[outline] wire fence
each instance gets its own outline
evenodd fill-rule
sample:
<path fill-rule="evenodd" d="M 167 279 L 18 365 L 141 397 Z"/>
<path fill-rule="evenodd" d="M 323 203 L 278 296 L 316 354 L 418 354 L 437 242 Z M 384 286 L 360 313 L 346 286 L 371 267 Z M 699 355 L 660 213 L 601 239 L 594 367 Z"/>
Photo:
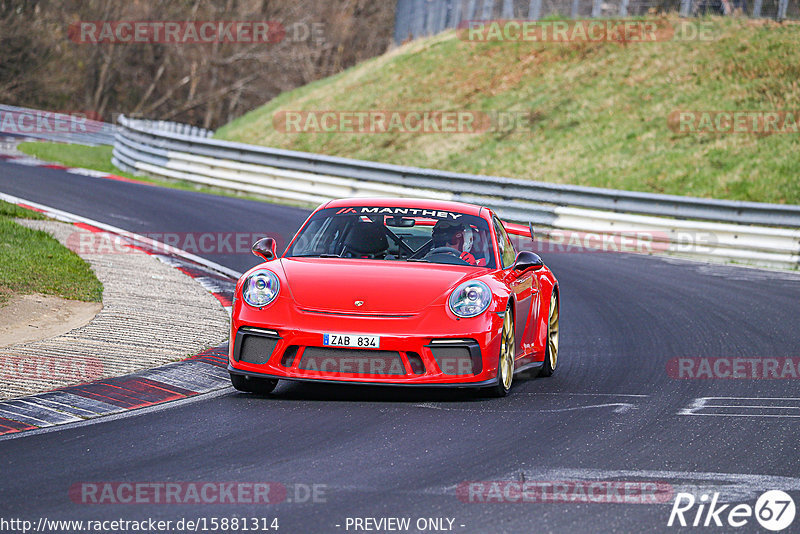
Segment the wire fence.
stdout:
<path fill-rule="evenodd" d="M 571 18 L 624 17 L 641 16 L 650 13 L 663 13 L 676 12 L 683 16 L 722 15 L 744 15 L 754 18 L 765 18 L 779 20 L 800 19 L 800 0 L 397 0 L 394 40 L 398 44 L 411 39 L 438 34 L 447 29 L 456 28 L 466 21 L 509 19 L 538 20 L 549 17 L 567 17 Z"/>

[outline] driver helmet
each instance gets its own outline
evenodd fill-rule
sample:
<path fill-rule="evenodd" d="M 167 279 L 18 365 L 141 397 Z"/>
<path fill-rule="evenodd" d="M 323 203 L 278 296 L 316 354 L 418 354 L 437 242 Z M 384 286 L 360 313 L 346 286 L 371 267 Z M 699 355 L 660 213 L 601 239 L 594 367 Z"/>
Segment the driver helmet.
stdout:
<path fill-rule="evenodd" d="M 446 220 L 439 220 L 435 225 L 432 232 L 433 247 L 444 247 L 448 246 L 456 249 L 460 252 L 469 252 L 472 248 L 474 237 L 471 228 L 468 226 L 456 221 Z"/>

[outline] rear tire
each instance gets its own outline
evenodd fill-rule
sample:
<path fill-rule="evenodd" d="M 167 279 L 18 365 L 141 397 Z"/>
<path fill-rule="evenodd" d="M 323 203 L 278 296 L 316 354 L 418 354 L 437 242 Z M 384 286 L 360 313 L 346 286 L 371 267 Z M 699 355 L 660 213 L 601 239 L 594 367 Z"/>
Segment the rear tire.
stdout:
<path fill-rule="evenodd" d="M 559 325 L 560 305 L 557 293 L 554 288 L 551 298 L 548 319 L 547 343 L 544 364 L 540 373 L 544 377 L 552 376 L 556 369 L 558 362 L 559 340 Z"/>
<path fill-rule="evenodd" d="M 253 393 L 263 395 L 271 393 L 276 387 L 278 383 L 278 380 L 274 379 L 255 378 L 231 373 L 230 376 L 233 387 L 237 390 L 241 392 Z"/>
<path fill-rule="evenodd" d="M 490 396 L 499 398 L 507 396 L 511 388 L 513 380 L 516 353 L 515 348 L 515 323 L 511 303 L 509 305 L 505 313 L 501 338 L 501 344 L 498 362 L 497 383 L 493 386 L 487 388 L 487 392 Z"/>

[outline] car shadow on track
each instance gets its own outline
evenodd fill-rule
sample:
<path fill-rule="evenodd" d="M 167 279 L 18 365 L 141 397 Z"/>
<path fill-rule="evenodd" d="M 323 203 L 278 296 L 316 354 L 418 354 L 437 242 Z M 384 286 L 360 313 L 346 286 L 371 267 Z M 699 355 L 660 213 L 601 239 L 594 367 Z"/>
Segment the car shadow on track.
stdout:
<path fill-rule="evenodd" d="M 439 387 L 348 385 L 340 384 L 281 381 L 276 390 L 267 395 L 241 394 L 250 398 L 259 397 L 276 401 L 373 402 L 391 402 L 409 403 L 432 402 L 454 403 L 486 401 L 492 398 L 487 390 L 475 388 L 443 388 Z M 537 378 L 538 371 L 530 372 L 524 371 L 513 376 L 516 387 Z M 508 395 L 514 396 L 514 388 Z"/>
<path fill-rule="evenodd" d="M 284 382 L 271 394 L 265 397 L 277 401 L 374 402 L 396 402 L 407 403 L 430 402 L 465 402 L 479 400 L 484 397 L 482 393 L 474 389 L 467 389 L 455 388 L 451 389 L 416 387 L 373 386 L 326 384 L 317 384 L 294 382 Z"/>

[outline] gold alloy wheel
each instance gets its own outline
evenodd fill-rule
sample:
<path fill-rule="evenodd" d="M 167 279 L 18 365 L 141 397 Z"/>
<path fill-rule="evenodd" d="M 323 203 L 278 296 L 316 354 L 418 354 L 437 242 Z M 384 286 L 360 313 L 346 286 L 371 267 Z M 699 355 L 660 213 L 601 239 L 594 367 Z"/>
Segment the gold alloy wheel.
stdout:
<path fill-rule="evenodd" d="M 550 362 L 550 367 L 553 372 L 556 369 L 558 357 L 559 337 L 559 304 L 555 291 L 551 298 L 549 318 L 548 338 Z"/>
<path fill-rule="evenodd" d="M 506 390 L 510 389 L 513 377 L 514 367 L 515 346 L 514 337 L 514 327 L 511 309 L 506 310 L 503 326 L 500 365 L 501 378 L 503 386 Z"/>

